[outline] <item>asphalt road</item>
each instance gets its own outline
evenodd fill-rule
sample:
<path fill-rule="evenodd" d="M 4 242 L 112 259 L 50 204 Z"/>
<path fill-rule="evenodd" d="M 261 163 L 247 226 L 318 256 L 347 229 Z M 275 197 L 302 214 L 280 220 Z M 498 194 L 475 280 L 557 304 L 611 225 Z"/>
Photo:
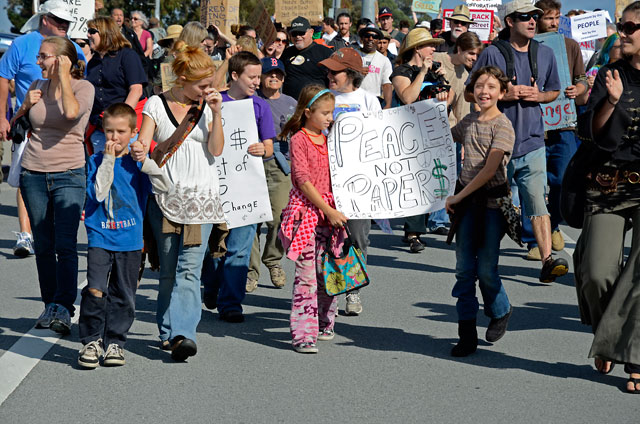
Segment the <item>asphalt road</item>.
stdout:
<path fill-rule="evenodd" d="M 523 260 L 524 251 L 506 238 L 503 242 L 499 268 L 514 310 L 507 335 L 494 345 L 481 341 L 477 354 L 466 358 L 453 358 L 448 354 L 458 337 L 454 301 L 450 294 L 454 279 L 455 253 L 442 236 L 426 236 L 427 249 L 420 254 L 411 254 L 400 240 L 400 225 L 394 221 L 395 236 L 373 230 L 368 264 L 373 283 L 362 291 L 364 313 L 357 317 L 339 316 L 334 341 L 320 342 L 318 355 L 300 355 L 291 350 L 288 325 L 293 269 L 291 261 L 284 261 L 289 283 L 282 291 L 271 287 L 264 267 L 258 290 L 245 299 L 246 323 L 230 324 L 219 321 L 217 312 L 203 310 L 197 338 L 199 353 L 186 363 L 175 363 L 158 346 L 155 319 L 157 275 L 147 270 L 137 295 L 136 319 L 126 346 L 126 365 L 118 368 L 79 369 L 75 362 L 80 345 L 75 324 L 70 336 L 48 343 L 49 330 L 31 331 L 41 310 L 34 258 L 18 259 L 11 254 L 17 225 L 14 190 L 4 183 L 0 188 L 0 423 L 86 423 L 110 422 L 162 423 L 169 422 L 210 423 L 342 422 L 349 423 L 416 422 L 465 423 L 638 423 L 640 398 L 623 392 L 626 377 L 620 365 L 608 377 L 596 373 L 587 354 L 592 338 L 588 329 L 579 322 L 572 273 L 551 285 L 537 283 L 539 264 Z M 86 279 L 86 234 L 80 226 L 80 284 Z M 481 338 L 489 318 L 478 316 Z M 569 260 L 573 244 L 567 242 L 567 250 L 559 254 Z M 571 239 L 577 240 L 577 231 L 563 227 Z M 38 360 L 37 350 L 47 352 Z"/>

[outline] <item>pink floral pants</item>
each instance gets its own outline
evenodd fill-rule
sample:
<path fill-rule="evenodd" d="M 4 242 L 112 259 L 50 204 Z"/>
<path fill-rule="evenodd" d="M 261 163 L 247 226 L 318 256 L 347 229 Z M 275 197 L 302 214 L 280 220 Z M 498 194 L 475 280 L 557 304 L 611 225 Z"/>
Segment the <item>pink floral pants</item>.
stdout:
<path fill-rule="evenodd" d="M 327 242 L 333 231 L 332 227 L 318 226 L 314 234 L 295 263 L 295 275 L 293 291 L 292 309 L 290 319 L 290 325 L 293 345 L 296 346 L 302 343 L 316 343 L 319 330 L 333 329 L 337 312 L 337 297 L 329 297 L 326 293 L 324 286 L 322 256 L 326 248 Z"/>

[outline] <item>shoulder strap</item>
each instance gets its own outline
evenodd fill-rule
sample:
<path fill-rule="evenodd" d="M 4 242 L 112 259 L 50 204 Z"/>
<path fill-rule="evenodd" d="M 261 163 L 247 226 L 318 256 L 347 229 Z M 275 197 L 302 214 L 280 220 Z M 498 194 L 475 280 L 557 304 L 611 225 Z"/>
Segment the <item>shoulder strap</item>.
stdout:
<path fill-rule="evenodd" d="M 508 41 L 496 38 L 492 43 L 500 52 L 504 58 L 506 63 L 506 75 L 510 82 L 512 80 L 515 74 L 514 63 L 514 56 L 511 45 Z"/>
<path fill-rule="evenodd" d="M 206 106 L 206 102 L 204 100 L 201 105 L 194 105 L 188 110 L 187 114 L 178 127 L 170 137 L 163 142 L 158 144 L 153 151 L 150 156 L 161 168 L 166 162 L 177 150 L 200 120 Z"/>
<path fill-rule="evenodd" d="M 529 63 L 533 80 L 537 82 L 538 76 L 538 69 L 537 58 L 539 43 L 538 41 L 531 39 L 529 46 L 528 54 L 529 58 Z"/>

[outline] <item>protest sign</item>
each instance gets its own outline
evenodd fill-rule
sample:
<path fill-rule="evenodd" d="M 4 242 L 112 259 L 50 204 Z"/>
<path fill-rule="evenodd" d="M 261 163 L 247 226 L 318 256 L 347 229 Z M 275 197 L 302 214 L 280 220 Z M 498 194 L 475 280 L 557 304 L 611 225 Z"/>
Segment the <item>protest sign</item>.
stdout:
<path fill-rule="evenodd" d="M 210 25 L 215 25 L 226 35 L 231 36 L 231 25 L 239 23 L 239 0 L 202 0 L 201 5 L 201 22 L 206 28 Z"/>
<path fill-rule="evenodd" d="M 256 7 L 248 20 L 249 24 L 254 27 L 259 38 L 267 46 L 271 44 L 276 38 L 276 29 L 266 8 L 261 0 L 258 0 Z"/>
<path fill-rule="evenodd" d="M 161 63 L 160 66 L 161 77 L 162 87 L 163 93 L 169 90 L 173 87 L 175 79 L 175 74 L 173 73 L 171 63 Z"/>
<path fill-rule="evenodd" d="M 385 110 L 376 113 L 348 112 L 339 115 L 329 135 L 328 148 L 332 185 L 337 209 L 351 219 L 379 219 L 419 215 L 444 208 L 445 197 L 453 194 L 456 178 L 456 154 L 450 130 L 446 103 L 426 100 L 413 104 Z"/>
<path fill-rule="evenodd" d="M 606 26 L 607 22 L 605 12 L 599 11 L 574 16 L 570 18 L 571 24 L 571 38 L 579 42 L 594 40 L 607 37 Z"/>
<path fill-rule="evenodd" d="M 465 2 L 470 9 L 491 10 L 498 13 L 498 7 L 502 5 L 502 0 L 466 0 Z"/>
<path fill-rule="evenodd" d="M 424 13 L 430 13 L 435 14 L 439 13 L 440 8 L 441 4 L 441 0 L 413 0 L 411 9 L 413 12 Z"/>
<path fill-rule="evenodd" d="M 312 25 L 316 24 L 322 21 L 324 15 L 323 8 L 323 0 L 275 0 L 275 14 L 277 21 L 282 22 L 284 26 L 289 26 L 292 20 L 298 16 L 306 17 Z"/>
<path fill-rule="evenodd" d="M 95 13 L 95 0 L 62 0 L 71 7 L 71 13 L 75 20 L 70 24 L 67 34 L 69 39 L 77 39 L 75 38 L 87 39 L 87 28 L 86 24 L 88 20 L 92 19 Z"/>
<path fill-rule="evenodd" d="M 248 146 L 260 140 L 254 116 L 253 101 L 249 99 L 226 102 L 222 103 L 222 119 L 225 142 L 223 154 L 215 159 L 218 170 L 222 206 L 228 227 L 234 228 L 273 220 L 272 213 L 262 158 L 250 155 L 247 151 Z"/>
<path fill-rule="evenodd" d="M 494 11 L 490 10 L 470 9 L 471 18 L 475 22 L 469 26 L 469 30 L 477 34 L 481 41 L 488 42 L 493 27 Z M 445 18 L 451 16 L 453 13 L 453 9 L 445 9 L 442 14 Z M 444 19 L 444 31 L 448 31 L 451 29 L 448 20 Z"/>
<path fill-rule="evenodd" d="M 563 36 L 556 32 L 547 32 L 549 33 L 537 34 L 534 38 L 554 51 L 561 85 L 560 94 L 553 102 L 540 105 L 545 127 L 545 131 L 560 129 L 568 127 L 575 126 L 577 116 L 574 100 L 567 98 L 563 91 L 572 84 L 572 76 L 569 68 L 565 42 Z"/>

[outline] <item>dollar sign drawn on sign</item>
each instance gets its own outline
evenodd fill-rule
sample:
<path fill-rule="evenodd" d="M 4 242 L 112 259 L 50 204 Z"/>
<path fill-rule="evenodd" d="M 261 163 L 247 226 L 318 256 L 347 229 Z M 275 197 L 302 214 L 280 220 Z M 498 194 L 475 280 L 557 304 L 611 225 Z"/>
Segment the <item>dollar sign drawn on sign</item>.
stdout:
<path fill-rule="evenodd" d="M 433 177 L 437 179 L 440 185 L 439 189 L 434 190 L 434 194 L 441 199 L 447 196 L 448 191 L 445 187 L 445 182 L 446 178 L 441 171 L 448 169 L 446 165 L 442 165 L 440 159 L 434 159 L 435 166 L 432 172 Z"/>
<path fill-rule="evenodd" d="M 247 139 L 243 137 L 244 130 L 236 129 L 230 136 L 231 142 L 232 140 L 231 147 L 233 147 L 237 150 L 242 150 L 245 143 L 246 144 L 247 143 Z"/>

